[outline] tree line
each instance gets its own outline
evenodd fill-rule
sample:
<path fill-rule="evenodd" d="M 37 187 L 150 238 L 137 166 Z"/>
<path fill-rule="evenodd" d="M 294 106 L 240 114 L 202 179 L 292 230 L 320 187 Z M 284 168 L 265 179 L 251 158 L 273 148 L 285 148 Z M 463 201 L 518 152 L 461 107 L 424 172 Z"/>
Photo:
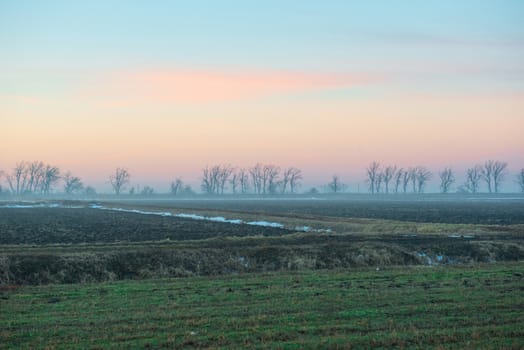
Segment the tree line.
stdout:
<path fill-rule="evenodd" d="M 54 187 L 61 181 L 63 182 L 63 189 L 65 194 L 73 194 L 83 192 L 86 194 L 91 194 L 96 193 L 92 187 L 84 185 L 80 178 L 72 175 L 69 171 L 62 173 L 58 167 L 39 161 L 28 162 L 23 161 L 16 164 L 16 166 L 9 172 L 0 171 L 0 177 L 4 176 L 9 190 L 4 189 L 0 184 L 0 193 L 8 192 L 14 195 L 33 194 L 38 194 L 45 195 L 51 193 Z"/>
<path fill-rule="evenodd" d="M 366 181 L 370 194 L 383 193 L 387 194 L 391 192 L 398 193 L 423 193 L 427 184 L 433 177 L 433 173 L 423 166 L 417 166 L 404 169 L 394 165 L 382 166 L 374 160 L 366 169 Z M 501 186 L 507 176 L 507 172 L 508 163 L 494 160 L 489 160 L 482 164 L 478 164 L 466 170 L 466 175 L 463 183 L 458 186 L 458 192 L 478 193 L 480 189 L 481 184 L 484 183 L 489 193 L 496 193 L 500 192 Z M 442 193 L 449 193 L 454 183 L 455 185 L 457 178 L 452 168 L 447 167 L 437 173 L 440 191 Z M 516 177 L 516 181 L 524 193 L 524 169 L 522 169 Z"/>
<path fill-rule="evenodd" d="M 211 194 L 224 194 L 228 185 L 232 194 L 244 194 L 248 193 L 261 194 L 275 194 L 296 193 L 301 185 L 302 178 L 302 170 L 292 167 L 284 168 L 271 164 L 266 164 L 258 163 L 250 168 L 237 168 L 230 165 L 221 165 L 207 166 L 203 169 L 202 174 L 201 188 L 204 193 Z"/>
<path fill-rule="evenodd" d="M 483 183 L 488 193 L 500 193 L 502 184 L 508 177 L 508 163 L 494 160 L 489 160 L 467 169 L 463 182 L 458 183 L 455 171 L 451 168 L 447 167 L 435 174 L 423 166 L 403 168 L 395 165 L 382 165 L 376 161 L 371 162 L 365 170 L 365 180 L 368 192 L 372 194 L 411 193 L 424 193 L 429 181 L 436 177 L 441 193 L 449 193 L 454 185 L 457 184 L 456 192 L 471 193 L 479 193 Z M 258 163 L 248 168 L 235 167 L 229 164 L 219 164 L 206 167 L 202 169 L 200 188 L 204 194 L 217 195 L 228 193 L 239 194 L 273 195 L 278 194 L 296 194 L 302 186 L 303 175 L 300 169 L 293 167 L 282 167 L 272 164 Z M 63 193 L 70 194 L 96 195 L 94 187 L 84 185 L 82 179 L 68 171 L 62 172 L 58 167 L 39 161 L 28 162 L 24 161 L 19 163 L 9 172 L 0 171 L 0 178 L 5 178 L 6 187 L 0 186 L 0 194 L 25 195 L 29 194 L 48 195 L 61 183 Z M 118 167 L 107 178 L 115 195 L 120 195 L 127 190 L 129 195 L 151 195 L 156 191 L 150 186 L 130 186 L 131 175 L 127 168 Z M 170 184 L 170 194 L 175 196 L 195 194 L 194 190 L 178 176 Z M 338 175 L 333 175 L 331 179 L 323 188 L 325 192 L 336 193 L 345 192 L 348 187 Z M 524 193 L 524 167 L 515 177 L 515 181 Z M 310 192 L 319 192 L 314 187 Z"/>

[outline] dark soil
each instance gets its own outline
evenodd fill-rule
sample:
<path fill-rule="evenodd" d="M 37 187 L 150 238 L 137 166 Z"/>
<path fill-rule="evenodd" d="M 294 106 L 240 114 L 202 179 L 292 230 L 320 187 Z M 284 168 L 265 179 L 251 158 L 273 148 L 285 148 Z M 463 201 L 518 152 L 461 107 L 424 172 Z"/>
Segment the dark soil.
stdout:
<path fill-rule="evenodd" d="M 254 235 L 275 236 L 290 233 L 288 230 L 276 228 L 205 221 L 172 217 L 155 216 L 132 213 L 104 211 L 93 209 L 39 208 L 18 209 L 6 208 L 0 210 L 0 244 L 38 244 L 71 243 L 106 243 L 123 241 L 136 242 L 142 241 L 175 240 L 197 240 L 220 236 L 247 236 Z"/>
<path fill-rule="evenodd" d="M 517 199 L 501 200 L 469 200 L 464 198 L 455 200 L 440 200 L 430 199 L 424 200 L 412 198 L 396 199 L 396 195 L 390 195 L 386 199 L 382 197 L 374 199 L 369 196 L 364 199 L 352 199 L 348 196 L 344 199 L 296 200 L 204 200 L 180 201 L 152 201 L 148 202 L 159 207 L 185 208 L 186 207 L 217 210 L 228 210 L 264 213 L 275 215 L 315 215 L 332 217 L 381 219 L 418 222 L 441 223 L 501 225 L 524 224 L 524 200 Z"/>

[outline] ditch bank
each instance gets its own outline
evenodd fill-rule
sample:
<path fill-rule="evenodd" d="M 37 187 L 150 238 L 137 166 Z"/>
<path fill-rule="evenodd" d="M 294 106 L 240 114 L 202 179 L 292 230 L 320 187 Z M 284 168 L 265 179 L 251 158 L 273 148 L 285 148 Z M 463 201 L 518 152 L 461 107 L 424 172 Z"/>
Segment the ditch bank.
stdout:
<path fill-rule="evenodd" d="M 390 266 L 407 266 L 415 265 L 438 266 L 524 260 L 524 249 L 522 244 L 511 242 L 457 241 L 452 244 L 424 245 L 404 245 L 369 241 L 308 243 L 298 239 L 294 244 L 279 244 L 274 238 L 272 243 L 262 241 L 255 245 L 244 242 L 210 241 L 182 247 L 167 243 L 163 245 L 130 247 L 79 252 L 70 252 L 58 250 L 36 251 L 29 248 L 22 252 L 0 253 L 0 285 L 32 285 L 56 283 L 84 283 L 130 279 L 138 279 L 168 277 L 207 276 L 292 270 L 341 269 L 371 267 L 381 269 Z"/>

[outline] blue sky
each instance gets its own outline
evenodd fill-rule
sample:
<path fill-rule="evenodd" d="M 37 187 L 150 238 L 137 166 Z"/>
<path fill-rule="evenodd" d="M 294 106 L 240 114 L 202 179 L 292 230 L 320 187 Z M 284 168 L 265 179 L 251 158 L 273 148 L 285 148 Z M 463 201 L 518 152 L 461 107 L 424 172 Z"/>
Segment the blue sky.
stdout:
<path fill-rule="evenodd" d="M 170 64 L 174 61 L 181 64 L 253 66 L 269 66 L 288 69 L 372 68 L 372 63 L 395 67 L 400 63 L 421 60 L 465 63 L 472 59 L 516 66 L 522 56 L 524 5 L 522 1 L 266 1 L 93 1 L 86 2 L 58 1 L 23 1 L 4 1 L 0 3 L 0 38 L 3 48 L 2 65 L 45 67 L 113 67 L 123 65 Z M 517 46 L 521 52 L 517 58 L 513 52 Z M 435 53 L 448 53 L 437 59 Z"/>

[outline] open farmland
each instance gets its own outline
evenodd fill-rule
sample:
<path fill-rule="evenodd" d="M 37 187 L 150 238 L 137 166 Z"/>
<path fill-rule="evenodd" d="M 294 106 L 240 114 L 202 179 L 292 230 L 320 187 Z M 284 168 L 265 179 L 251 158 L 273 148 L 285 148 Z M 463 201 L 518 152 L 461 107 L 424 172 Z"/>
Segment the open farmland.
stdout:
<path fill-rule="evenodd" d="M 344 195 L 318 196 L 314 198 L 302 197 L 283 199 L 273 199 L 247 198 L 243 200 L 183 200 L 179 201 L 167 200 L 158 201 L 153 200 L 147 201 L 149 205 L 154 205 L 158 207 L 201 209 L 210 209 L 226 211 L 243 211 L 254 213 L 288 216 L 322 216 L 344 218 L 363 218 L 428 223 L 473 224 L 501 225 L 524 224 L 524 197 L 520 195 L 499 194 L 495 197 L 482 194 L 476 195 L 412 195 L 376 196 L 352 194 Z M 128 201 L 136 205 L 140 205 L 141 201 Z"/>
<path fill-rule="evenodd" d="M 138 347 L 171 348 L 206 347 L 215 348 L 346 347 L 350 344 L 356 347 L 477 348 L 521 348 L 524 299 L 524 225 L 519 222 L 523 208 L 518 200 L 509 201 L 503 213 L 495 202 L 483 201 L 480 206 L 468 207 L 467 202 L 456 203 L 457 209 L 473 218 L 476 210 L 483 207 L 484 213 L 463 224 L 446 219 L 445 206 L 426 201 L 424 210 L 441 219 L 404 221 L 404 212 L 417 212 L 420 202 L 404 200 L 393 206 L 394 220 L 379 211 L 379 206 L 359 216 L 352 208 L 363 210 L 373 201 L 307 200 L 284 201 L 267 200 L 151 201 L 62 202 L 4 205 L 0 210 L 0 308 L 1 348 L 35 348 Z"/>
<path fill-rule="evenodd" d="M 265 206 L 285 206 L 282 212 L 260 211 L 256 201 L 239 201 L 244 210 L 216 209 L 233 201 L 209 201 L 210 208 L 201 208 L 203 202 L 182 201 L 160 203 L 143 201 L 127 203 L 106 203 L 104 207 L 78 202 L 29 207 L 0 208 L 0 258 L 0 282 L 7 284 L 35 284 L 89 282 L 134 278 L 216 275 L 275 271 L 422 265 L 452 265 L 484 262 L 517 261 L 524 257 L 523 225 L 494 225 L 423 223 L 377 219 L 338 217 L 332 215 L 311 215 L 303 212 L 303 201 L 263 201 Z M 281 225 L 277 227 L 250 225 L 246 222 Z M 197 220 L 188 217 L 211 218 L 215 221 L 205 219 Z M 338 201 L 331 205 L 342 207 Z"/>

